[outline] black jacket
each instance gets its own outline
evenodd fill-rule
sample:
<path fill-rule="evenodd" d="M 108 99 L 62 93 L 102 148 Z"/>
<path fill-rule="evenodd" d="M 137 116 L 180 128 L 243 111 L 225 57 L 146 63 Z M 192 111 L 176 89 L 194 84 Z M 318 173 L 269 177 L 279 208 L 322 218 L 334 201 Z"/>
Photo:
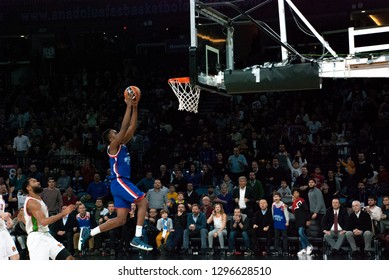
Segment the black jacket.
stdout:
<path fill-rule="evenodd" d="M 324 215 L 322 220 L 321 222 L 322 228 L 323 230 L 327 230 L 329 231 L 334 223 L 334 211 L 332 207 L 331 207 L 326 210 L 326 214 Z M 338 219 L 338 223 L 343 230 L 346 230 L 348 215 L 347 209 L 343 208 L 345 207 L 341 207 L 339 208 Z"/>

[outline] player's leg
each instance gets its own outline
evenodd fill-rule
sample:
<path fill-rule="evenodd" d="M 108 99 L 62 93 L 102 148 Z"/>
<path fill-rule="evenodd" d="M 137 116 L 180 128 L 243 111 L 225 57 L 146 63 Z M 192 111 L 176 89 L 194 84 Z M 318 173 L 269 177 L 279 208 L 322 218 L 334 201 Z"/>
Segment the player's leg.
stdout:
<path fill-rule="evenodd" d="M 137 207 L 137 223 L 135 232 L 135 236 L 131 242 L 130 243 L 131 246 L 138 248 L 142 250 L 151 251 L 153 250 L 153 247 L 147 244 L 143 241 L 141 237 L 142 235 L 142 231 L 146 213 L 148 208 L 148 201 L 145 197 L 144 194 L 140 199 L 136 200 L 135 203 Z"/>

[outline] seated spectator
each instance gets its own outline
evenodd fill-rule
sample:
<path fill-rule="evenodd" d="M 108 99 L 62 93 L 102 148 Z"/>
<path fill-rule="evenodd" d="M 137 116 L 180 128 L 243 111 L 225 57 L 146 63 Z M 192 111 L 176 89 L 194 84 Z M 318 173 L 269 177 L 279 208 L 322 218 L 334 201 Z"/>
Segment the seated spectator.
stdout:
<path fill-rule="evenodd" d="M 205 214 L 207 220 L 212 214 L 213 210 L 213 209 L 210 198 L 207 196 L 203 196 L 202 200 L 202 204 L 200 208 L 200 211 Z"/>
<path fill-rule="evenodd" d="M 356 238 L 361 238 L 364 243 L 364 251 L 367 257 L 371 256 L 372 248 L 371 249 L 373 235 L 372 230 L 372 225 L 370 215 L 361 209 L 361 202 L 356 200 L 352 202 L 352 208 L 353 212 L 349 215 L 346 226 L 346 238 L 351 247 L 352 251 L 352 256 L 355 257 L 359 253 L 358 248 L 356 244 Z"/>
<path fill-rule="evenodd" d="M 154 248 L 155 251 L 157 248 L 156 242 L 156 238 L 160 231 L 158 230 L 157 226 L 157 222 L 159 218 L 159 214 L 155 208 L 149 208 L 149 211 L 148 216 L 145 221 L 146 222 L 144 227 L 146 230 L 146 238 L 144 238 L 144 242 L 148 244 Z"/>
<path fill-rule="evenodd" d="M 88 213 L 84 204 L 80 204 L 78 207 L 78 215 L 77 213 L 76 218 L 78 225 L 78 231 L 74 233 L 73 242 L 74 249 L 76 254 L 83 253 L 78 251 L 78 243 L 80 236 L 80 228 L 85 227 L 94 228 L 96 225 L 94 220 L 91 216 L 89 211 Z M 94 237 L 91 237 L 88 241 L 89 253 L 90 253 L 94 255 L 99 255 L 99 251 L 94 251 Z"/>
<path fill-rule="evenodd" d="M 216 203 L 220 203 L 223 205 L 223 209 L 225 209 L 225 213 L 229 216 L 233 214 L 234 208 L 234 203 L 233 199 L 232 194 L 228 193 L 228 189 L 227 185 L 223 183 L 221 186 L 221 191 L 219 195 L 215 198 L 214 202 Z"/>
<path fill-rule="evenodd" d="M 136 187 L 140 190 L 145 193 L 149 192 L 147 191 L 153 188 L 155 179 L 154 179 L 151 171 L 147 171 L 145 177 L 140 180 L 136 185 Z"/>
<path fill-rule="evenodd" d="M 237 237 L 242 237 L 244 242 L 244 256 L 248 256 L 252 254 L 252 252 L 250 249 L 250 240 L 248 232 L 249 228 L 249 219 L 246 214 L 242 213 L 240 208 L 234 208 L 234 214 L 230 223 L 230 230 L 228 240 L 228 247 L 229 251 L 227 252 L 227 256 L 230 256 L 234 254 L 239 255 L 242 253 L 238 251 L 237 252 L 235 246 L 235 242 Z"/>
<path fill-rule="evenodd" d="M 60 169 L 60 173 L 56 183 L 57 184 L 57 188 L 61 191 L 61 194 L 63 194 L 67 188 L 71 185 L 71 179 L 69 175 L 68 176 L 65 169 Z"/>
<path fill-rule="evenodd" d="M 189 210 L 194 203 L 199 204 L 200 202 L 200 198 L 197 192 L 194 190 L 193 185 L 192 183 L 188 183 L 187 186 L 186 192 L 184 192 L 184 196 L 185 200 L 188 204 Z"/>
<path fill-rule="evenodd" d="M 169 212 L 169 216 L 172 218 L 177 213 L 178 207 L 179 204 L 183 204 L 185 207 L 185 211 L 188 212 L 190 211 L 190 208 L 188 204 L 184 198 L 184 194 L 181 192 L 179 192 L 177 198 L 177 200 L 173 202 L 172 201 L 168 201 L 167 204 L 168 208 L 167 208 Z"/>
<path fill-rule="evenodd" d="M 218 203 L 214 204 L 214 209 L 211 215 L 207 220 L 207 224 L 212 225 L 210 224 L 214 225 L 212 230 L 208 232 L 208 241 L 209 249 L 211 250 L 210 253 L 212 254 L 214 253 L 213 249 L 213 242 L 214 238 L 218 238 L 221 251 L 222 250 L 224 250 L 224 237 L 227 236 L 227 231 L 226 227 L 227 221 L 227 216 L 224 212 L 224 210 L 222 204 Z"/>
<path fill-rule="evenodd" d="M 174 215 L 173 220 L 173 227 L 170 232 L 169 238 L 167 240 L 166 245 L 168 251 L 173 251 L 178 252 L 181 248 L 183 240 L 183 235 L 185 228 L 186 230 L 187 222 L 187 213 L 185 209 L 185 205 L 181 203 L 177 205 L 177 213 Z"/>
<path fill-rule="evenodd" d="M 381 208 L 377 206 L 377 198 L 374 196 L 369 196 L 368 199 L 368 205 L 363 208 L 363 210 L 369 214 L 371 218 L 373 226 L 373 234 L 378 234 L 379 232 L 379 226 L 382 214 L 382 210 Z"/>
<path fill-rule="evenodd" d="M 347 209 L 341 206 L 339 198 L 332 198 L 332 206 L 326 210 L 326 213 L 323 218 L 321 222 L 324 235 L 324 240 L 330 245 L 332 252 L 331 250 L 332 255 L 336 255 L 341 253 L 340 249 L 345 239 L 346 227 L 348 216 Z"/>
<path fill-rule="evenodd" d="M 62 197 L 64 207 L 65 206 L 67 206 L 71 204 L 75 205 L 78 199 L 76 195 L 73 191 L 73 189 L 70 185 L 66 190 Z"/>
<path fill-rule="evenodd" d="M 205 254 L 207 247 L 207 236 L 208 232 L 206 224 L 206 218 L 204 213 L 200 211 L 200 208 L 198 204 L 192 204 L 192 212 L 187 215 L 187 223 L 186 228 L 183 235 L 183 247 L 184 251 L 189 251 L 189 242 L 191 237 L 201 237 L 201 253 Z"/>
<path fill-rule="evenodd" d="M 120 228 L 115 228 L 110 230 L 107 232 L 103 232 L 103 237 L 101 238 L 107 238 L 108 236 L 109 242 L 109 250 L 110 248 L 109 254 L 113 257 L 116 253 L 115 247 L 116 241 L 120 239 L 121 228 L 119 227 Z M 110 200 L 107 204 L 107 206 L 108 212 L 103 215 L 104 216 L 100 218 L 99 223 L 100 224 L 102 224 L 110 219 L 117 217 L 117 212 L 115 211 L 114 202 Z"/>
<path fill-rule="evenodd" d="M 97 198 L 103 198 L 108 195 L 108 190 L 105 184 L 101 181 L 101 177 L 99 173 L 96 173 L 95 172 L 93 181 L 88 185 L 87 192 L 91 197 L 93 201 L 96 201 Z"/>
<path fill-rule="evenodd" d="M 173 228 L 173 223 L 172 219 L 168 217 L 168 211 L 164 209 L 163 208 L 160 212 L 160 217 L 157 222 L 157 228 L 159 231 L 158 235 L 156 237 L 156 244 L 159 251 L 164 251 L 162 244 L 162 240 L 163 241 L 163 245 L 165 245 L 170 233 L 170 232 Z"/>
<path fill-rule="evenodd" d="M 281 200 L 286 204 L 289 206 L 292 204 L 292 193 L 290 188 L 287 184 L 286 180 L 281 180 L 281 186 L 277 191 L 281 196 Z"/>
<path fill-rule="evenodd" d="M 67 215 L 61 219 L 53 223 L 52 230 L 55 239 L 61 242 L 65 242 L 64 246 L 68 249 L 71 254 L 74 254 L 73 241 L 74 235 L 76 231 L 77 233 L 78 227 L 78 223 L 76 218 L 73 214 L 69 214 Z M 62 212 L 66 209 L 67 205 L 63 205 L 61 209 Z"/>
<path fill-rule="evenodd" d="M 270 255 L 270 248 L 274 231 L 273 226 L 273 219 L 272 215 L 271 210 L 268 209 L 268 204 L 266 199 L 261 199 L 258 204 L 260 209 L 255 213 L 251 223 L 252 224 L 251 233 L 251 244 L 255 254 L 259 253 L 258 254 L 262 256 Z M 264 247 L 259 243 L 258 238 L 266 238 L 266 242 Z"/>
<path fill-rule="evenodd" d="M 167 193 L 167 197 L 168 201 L 174 202 L 176 201 L 178 197 L 178 193 L 175 191 L 175 187 L 174 184 L 169 184 L 168 186 L 169 192 Z"/>

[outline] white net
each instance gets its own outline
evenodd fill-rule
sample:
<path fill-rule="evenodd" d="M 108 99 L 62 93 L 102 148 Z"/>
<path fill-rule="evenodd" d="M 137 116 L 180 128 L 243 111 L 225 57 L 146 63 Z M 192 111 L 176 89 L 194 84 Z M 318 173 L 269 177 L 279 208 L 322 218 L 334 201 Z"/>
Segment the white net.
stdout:
<path fill-rule="evenodd" d="M 179 102 L 179 106 L 178 110 L 185 110 L 189 112 L 198 113 L 198 108 L 200 93 L 200 88 L 196 86 L 191 86 L 189 77 L 184 77 L 182 78 L 172 78 L 168 80 L 168 82 L 177 97 Z"/>

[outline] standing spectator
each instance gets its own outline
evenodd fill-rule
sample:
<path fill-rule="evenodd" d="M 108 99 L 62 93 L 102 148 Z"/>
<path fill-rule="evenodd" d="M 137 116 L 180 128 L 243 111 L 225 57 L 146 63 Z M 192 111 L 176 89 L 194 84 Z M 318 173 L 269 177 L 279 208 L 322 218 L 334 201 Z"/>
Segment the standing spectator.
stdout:
<path fill-rule="evenodd" d="M 167 209 L 167 203 L 168 201 L 167 196 L 168 190 L 167 188 L 162 186 L 161 182 L 159 179 L 155 179 L 154 184 L 154 188 L 151 189 L 147 192 L 146 197 L 149 203 L 149 208 L 152 208 L 157 209 L 157 213 L 158 212 L 163 209 Z"/>
<path fill-rule="evenodd" d="M 92 197 L 93 201 L 96 201 L 97 198 L 104 198 L 107 194 L 108 196 L 108 190 L 105 184 L 101 180 L 100 174 L 99 173 L 95 173 L 94 177 L 94 181 L 89 184 L 87 189 L 87 193 Z"/>
<path fill-rule="evenodd" d="M 31 143 L 29 137 L 23 134 L 24 130 L 23 128 L 19 128 L 17 132 L 17 136 L 14 138 L 13 143 L 14 154 L 15 154 L 17 162 L 17 166 L 24 167 L 26 163 L 25 160 L 27 153 L 28 155 L 29 150 L 31 147 Z"/>
<path fill-rule="evenodd" d="M 297 254 L 300 256 L 305 255 L 309 255 L 312 253 L 313 247 L 310 243 L 307 237 L 305 232 L 305 228 L 310 225 L 310 212 L 308 206 L 304 200 L 304 199 L 300 198 L 300 193 L 298 189 L 294 189 L 293 194 L 292 213 L 294 214 L 296 227 L 298 229 L 298 233 L 301 246 L 301 250 Z"/>
<path fill-rule="evenodd" d="M 300 197 L 301 197 L 309 204 L 308 192 L 309 190 L 308 183 L 309 179 L 308 170 L 307 166 L 303 166 L 301 169 L 301 175 L 297 177 L 296 181 L 294 185 L 294 188 L 299 188 L 300 192 Z"/>
<path fill-rule="evenodd" d="M 229 168 L 229 173 L 231 177 L 231 180 L 235 183 L 237 183 L 240 176 L 243 176 L 245 171 L 248 166 L 247 160 L 246 159 L 244 155 L 240 154 L 239 148 L 235 147 L 233 150 L 233 155 L 229 156 L 227 166 L 228 170 Z"/>
<path fill-rule="evenodd" d="M 61 193 L 57 187 L 54 178 L 49 178 L 47 188 L 44 188 L 41 194 L 42 199 L 47 206 L 49 214 L 49 216 L 52 216 L 57 214 L 61 212 L 61 209 L 63 205 L 63 201 Z"/>
<path fill-rule="evenodd" d="M 309 198 L 309 207 L 311 215 L 310 220 L 314 220 L 319 222 L 317 223 L 321 223 L 322 218 L 325 213 L 326 213 L 326 209 L 324 200 L 322 192 L 316 187 L 316 180 L 311 178 L 308 182 L 309 190 L 308 194 Z"/>
<path fill-rule="evenodd" d="M 234 189 L 233 192 L 233 197 L 236 204 L 237 205 L 235 206 L 240 208 L 242 213 L 243 213 L 249 216 L 247 217 L 252 217 L 252 216 L 254 212 L 254 206 L 255 200 L 253 192 L 251 188 L 247 186 L 247 179 L 245 176 L 241 176 L 240 178 L 239 176 L 239 187 Z"/>
<path fill-rule="evenodd" d="M 276 192 L 273 196 L 272 213 L 274 225 L 275 237 L 274 246 L 275 250 L 274 255 L 278 256 L 279 252 L 279 239 L 281 233 L 282 239 L 282 253 L 284 256 L 288 256 L 288 246 L 287 231 L 289 224 L 289 216 L 286 204 L 281 201 L 281 195 Z"/>

